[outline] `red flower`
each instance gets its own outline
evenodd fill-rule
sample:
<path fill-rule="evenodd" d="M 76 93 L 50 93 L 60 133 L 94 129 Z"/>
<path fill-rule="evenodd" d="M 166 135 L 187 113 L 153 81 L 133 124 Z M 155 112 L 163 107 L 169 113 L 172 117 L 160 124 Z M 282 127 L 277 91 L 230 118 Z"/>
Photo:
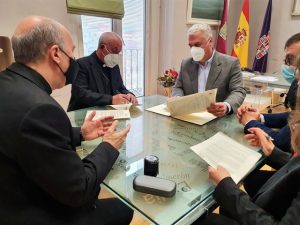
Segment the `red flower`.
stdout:
<path fill-rule="evenodd" d="M 162 86 L 167 87 L 173 86 L 175 83 L 178 77 L 178 74 L 176 70 L 172 69 L 167 69 L 169 70 L 165 70 L 163 75 L 160 75 L 158 78 L 158 80 Z"/>
<path fill-rule="evenodd" d="M 177 79 L 178 75 L 177 71 L 173 70 L 175 69 L 170 69 L 170 72 L 173 78 L 174 76 L 175 80 Z"/>

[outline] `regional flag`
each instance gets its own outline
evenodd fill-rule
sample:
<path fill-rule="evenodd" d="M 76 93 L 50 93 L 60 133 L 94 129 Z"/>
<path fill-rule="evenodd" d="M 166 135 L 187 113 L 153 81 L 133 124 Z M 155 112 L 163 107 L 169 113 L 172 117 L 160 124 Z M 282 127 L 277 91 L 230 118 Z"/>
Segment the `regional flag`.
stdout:
<path fill-rule="evenodd" d="M 245 0 L 243 6 L 238 25 L 237 31 L 234 42 L 233 50 L 231 55 L 238 58 L 240 62 L 241 67 L 243 68 L 248 66 L 248 57 L 249 37 L 249 0 Z"/>
<path fill-rule="evenodd" d="M 272 0 L 269 0 L 264 19 L 263 25 L 258 43 L 257 50 L 254 61 L 253 68 L 254 71 L 265 72 L 266 72 L 268 56 L 270 41 L 270 26 L 271 20 L 272 4 Z"/>
<path fill-rule="evenodd" d="M 224 0 L 224 6 L 223 13 L 220 26 L 219 29 L 218 37 L 217 42 L 216 49 L 217 51 L 222 53 L 225 54 L 227 53 L 227 27 L 228 9 L 228 0 Z"/>

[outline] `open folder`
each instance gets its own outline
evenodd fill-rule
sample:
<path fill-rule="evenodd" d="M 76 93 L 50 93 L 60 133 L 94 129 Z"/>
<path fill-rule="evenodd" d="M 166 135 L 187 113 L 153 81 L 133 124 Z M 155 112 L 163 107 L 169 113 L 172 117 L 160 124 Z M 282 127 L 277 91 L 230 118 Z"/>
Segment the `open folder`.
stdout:
<path fill-rule="evenodd" d="M 207 112 L 206 110 L 210 105 L 211 103 L 215 102 L 216 97 L 217 89 L 213 89 L 203 92 L 194 94 L 181 97 L 175 97 L 167 100 L 167 103 L 159 105 L 147 109 L 145 110 L 164 115 L 173 117 L 181 120 L 199 125 L 202 125 L 216 118 L 215 116 Z"/>
<path fill-rule="evenodd" d="M 211 166 L 215 168 L 219 165 L 225 168 L 229 173 L 234 181 L 237 183 L 242 179 L 254 168 L 256 164 L 262 156 L 261 154 L 239 143 L 221 132 L 218 133 L 206 140 L 201 143 L 191 147 L 191 149 Z"/>

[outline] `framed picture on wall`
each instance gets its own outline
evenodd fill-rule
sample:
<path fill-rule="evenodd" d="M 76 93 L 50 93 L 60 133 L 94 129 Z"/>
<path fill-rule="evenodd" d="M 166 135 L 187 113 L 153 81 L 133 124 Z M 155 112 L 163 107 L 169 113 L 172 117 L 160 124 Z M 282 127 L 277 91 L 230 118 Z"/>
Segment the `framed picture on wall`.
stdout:
<path fill-rule="evenodd" d="M 209 24 L 210 25 L 219 25 L 220 20 L 222 16 L 224 5 L 224 0 L 188 0 L 187 13 L 187 24 L 192 24 L 201 22 L 205 22 Z"/>
<path fill-rule="evenodd" d="M 292 11 L 291 15 L 296 16 L 300 16 L 300 0 L 294 0 L 293 10 Z"/>

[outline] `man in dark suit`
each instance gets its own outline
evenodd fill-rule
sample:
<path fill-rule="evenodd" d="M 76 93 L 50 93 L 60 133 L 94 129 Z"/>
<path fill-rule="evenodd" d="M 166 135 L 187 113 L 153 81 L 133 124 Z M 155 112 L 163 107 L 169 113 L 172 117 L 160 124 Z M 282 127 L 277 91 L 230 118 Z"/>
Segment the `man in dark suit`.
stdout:
<path fill-rule="evenodd" d="M 295 225 L 299 224 L 300 218 L 300 138 L 300 125 L 299 127 L 300 112 L 296 111 L 292 117 L 290 124 L 292 135 L 292 139 L 291 143 L 295 152 L 292 158 L 290 153 L 284 152 L 275 147 L 273 143 L 265 137 L 264 132 L 258 128 L 251 128 L 252 134 L 245 135 L 253 147 L 261 147 L 264 154 L 275 169 L 279 171 L 265 171 L 269 173 L 265 175 L 265 182 L 253 193 L 249 196 L 236 185 L 225 168 L 219 166 L 216 168 L 209 167 L 209 178 L 217 185 L 213 195 L 215 199 L 220 206 L 220 215 L 212 214 L 204 221 L 197 224 L 202 225 L 242 225 L 246 224 L 257 225 L 266 224 L 271 225 L 280 224 Z"/>
<path fill-rule="evenodd" d="M 247 133 L 249 128 L 258 127 L 262 129 L 274 139 L 274 144 L 279 148 L 285 151 L 291 152 L 291 148 L 290 141 L 291 140 L 290 129 L 287 123 L 287 120 L 289 116 L 289 112 L 284 113 L 264 114 L 260 114 L 257 109 L 251 106 L 246 105 L 242 105 L 237 111 L 237 116 L 241 124 L 245 126 L 244 128 L 244 132 Z M 296 70 L 297 67 L 300 68 L 300 61 L 297 61 L 297 56 L 299 59 L 300 51 L 300 33 L 297 33 L 288 39 L 285 44 L 285 62 L 287 66 L 293 68 L 294 72 L 294 80 L 291 85 L 287 94 L 285 102 L 285 105 L 289 106 L 292 109 L 294 109 L 296 102 L 296 97 L 300 75 L 298 70 Z M 271 129 L 276 128 L 277 130 Z"/>
<path fill-rule="evenodd" d="M 117 198 L 98 200 L 100 184 L 108 174 L 119 154 L 118 150 L 122 145 L 129 130 L 129 126 L 120 132 L 115 131 L 118 122 L 110 123 L 105 121 L 111 117 L 94 120 L 95 112 L 86 119 L 81 128 L 72 128 L 68 117 L 62 108 L 50 95 L 52 90 L 60 88 L 72 81 L 77 72 L 77 65 L 73 58 L 74 43 L 69 32 L 62 25 L 55 21 L 44 17 L 33 16 L 24 19 L 18 26 L 12 38 L 12 44 L 16 63 L 13 64 L 0 74 L 0 127 L 0 188 L 0 224 L 28 225 L 53 224 L 84 225 L 91 224 L 96 225 L 113 224 L 117 225 L 130 223 L 132 216 L 132 211 Z M 97 146 L 91 154 L 81 161 L 74 148 L 83 140 L 91 140 L 99 137 L 103 135 L 103 142 Z"/>
<path fill-rule="evenodd" d="M 78 75 L 72 84 L 71 98 L 68 107 L 68 111 L 94 106 L 101 106 L 115 104 L 122 104 L 130 102 L 133 103 L 137 103 L 137 100 L 133 93 L 129 92 L 124 85 L 123 82 L 118 64 L 120 60 L 121 55 L 119 54 L 122 50 L 122 40 L 120 36 L 113 32 L 105 32 L 100 36 L 97 50 L 89 56 L 78 59 L 78 63 L 80 67 Z"/>
<path fill-rule="evenodd" d="M 192 26 L 188 31 L 188 40 L 191 51 L 192 58 L 185 59 L 182 62 L 179 76 L 175 84 L 172 94 L 172 96 L 181 96 L 188 95 L 216 88 L 218 88 L 216 99 L 217 102 L 211 105 L 208 109 L 208 111 L 216 116 L 220 117 L 233 112 L 241 105 L 246 95 L 246 92 L 242 85 L 242 75 L 239 61 L 233 57 L 219 53 L 213 49 L 213 43 L 212 32 L 210 26 L 204 23 L 200 23 Z"/>

